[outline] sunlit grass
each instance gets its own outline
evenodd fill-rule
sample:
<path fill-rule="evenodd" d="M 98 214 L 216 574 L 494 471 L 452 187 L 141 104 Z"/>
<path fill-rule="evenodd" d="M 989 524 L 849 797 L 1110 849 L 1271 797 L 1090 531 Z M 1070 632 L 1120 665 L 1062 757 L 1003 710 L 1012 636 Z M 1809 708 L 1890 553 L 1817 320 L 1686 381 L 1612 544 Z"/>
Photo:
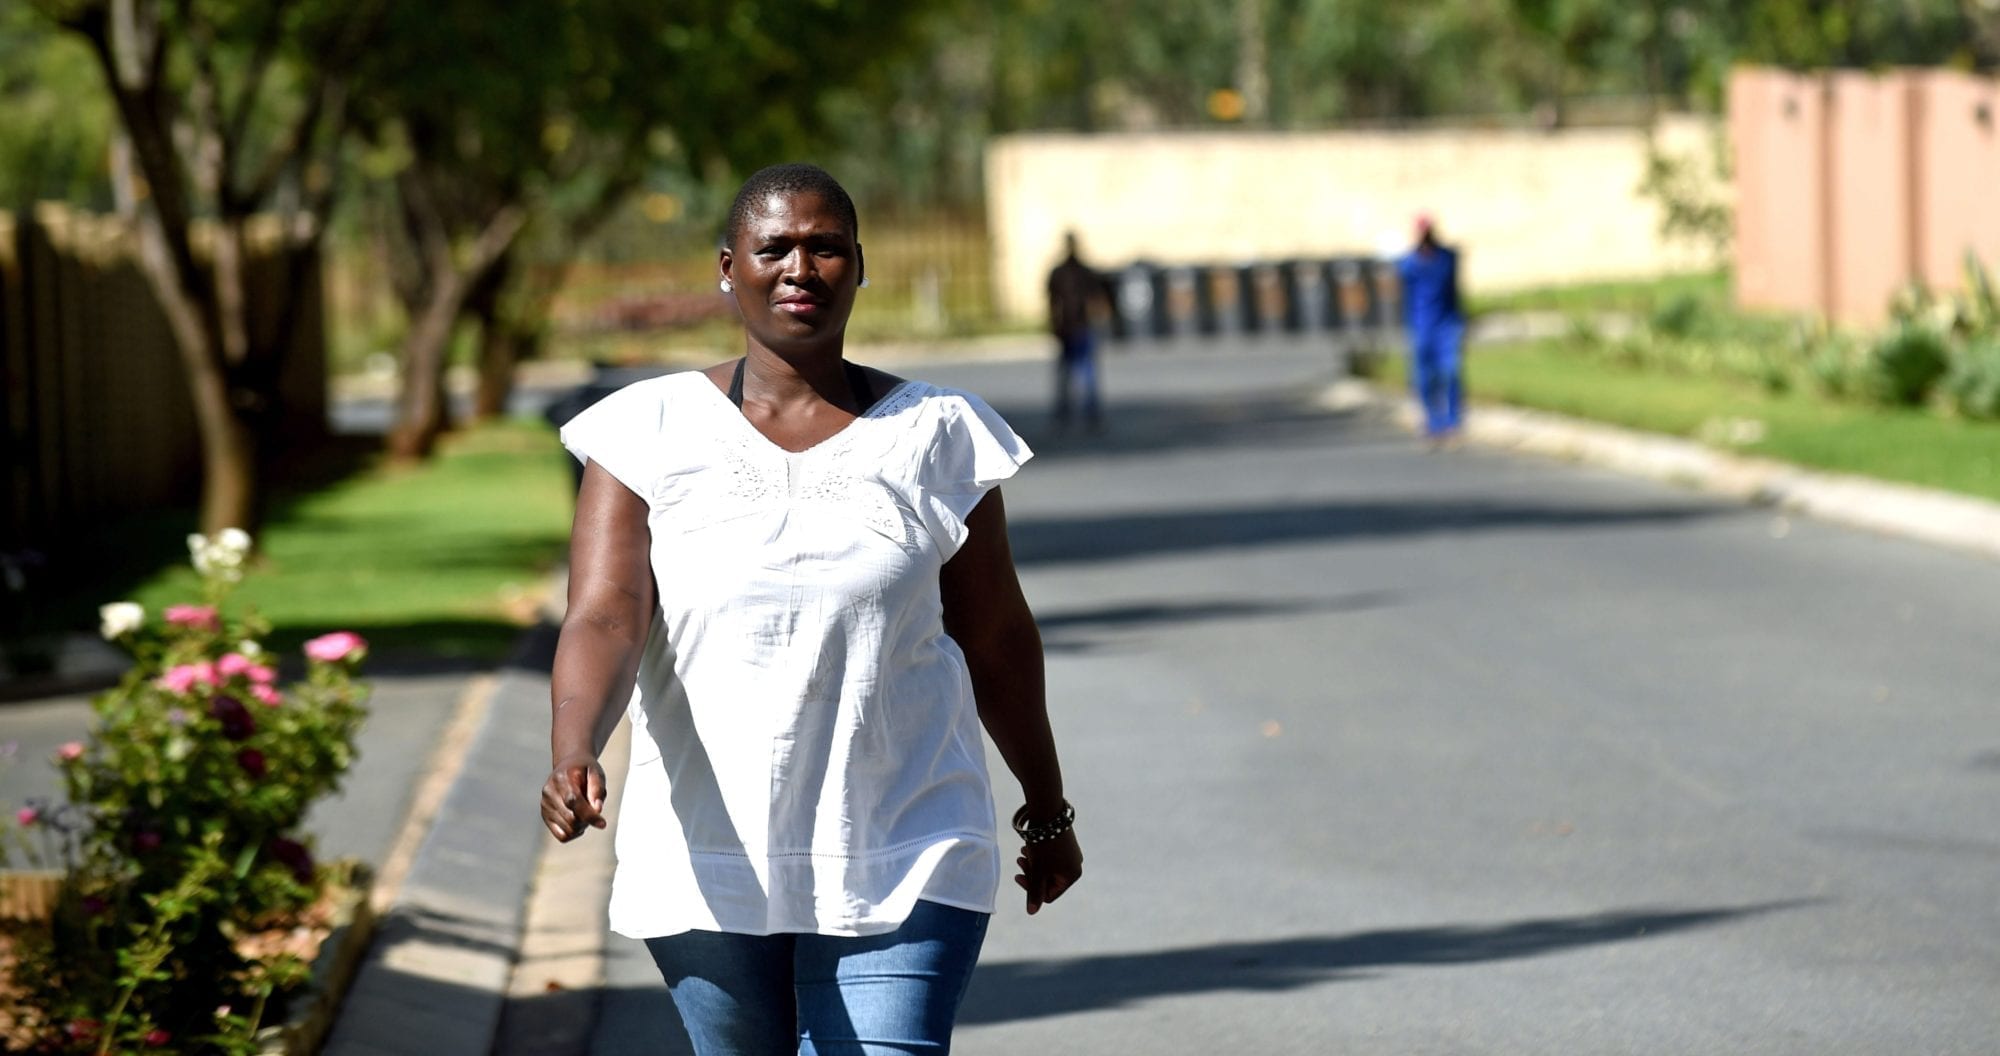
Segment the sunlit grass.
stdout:
<path fill-rule="evenodd" d="M 333 629 L 357 630 L 380 648 L 396 652 L 491 659 L 503 654 L 531 613 L 542 581 L 561 556 L 572 510 L 571 479 L 564 455 L 547 428 L 526 422 L 486 426 L 447 438 L 434 461 L 409 468 L 379 463 L 317 491 L 279 501 L 261 535 L 262 563 L 236 594 L 274 623 L 281 644 Z M 198 588 L 190 569 L 179 565 L 141 581 L 134 595 L 151 609 L 193 597 Z"/>
<path fill-rule="evenodd" d="M 1849 473 L 2000 499 L 2000 426 L 1943 417 L 1917 409 L 1883 408 L 1832 401 L 1806 391 L 1771 394 L 1754 385 L 1729 380 L 1643 372 L 1565 350 L 1558 341 L 1473 347 L 1469 351 L 1465 376 L 1472 401 L 1493 401 L 1540 409 L 1679 437 L 1700 438 L 1718 422 L 1732 419 L 1761 423 L 1762 439 L 1732 449 L 1832 472 Z M 1385 384 L 1403 385 L 1401 357 L 1391 357 L 1384 372 Z"/>
<path fill-rule="evenodd" d="M 1470 292 L 1467 297 L 1469 309 L 1475 314 L 1518 311 L 1594 312 L 1627 312 L 1645 316 L 1675 297 L 1692 297 L 1719 305 L 1729 303 L 1731 274 L 1726 268 L 1711 271 L 1674 274 L 1647 279 L 1622 280 L 1540 287 L 1497 293 Z"/>

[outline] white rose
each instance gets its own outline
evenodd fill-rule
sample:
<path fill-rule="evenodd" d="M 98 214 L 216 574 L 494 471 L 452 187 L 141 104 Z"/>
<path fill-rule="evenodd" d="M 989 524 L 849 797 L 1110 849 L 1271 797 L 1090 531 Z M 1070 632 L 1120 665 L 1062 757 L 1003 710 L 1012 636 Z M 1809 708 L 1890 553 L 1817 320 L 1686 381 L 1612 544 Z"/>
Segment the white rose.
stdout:
<path fill-rule="evenodd" d="M 262 655 L 264 651 L 260 645 L 255 640 L 245 640 L 237 644 L 236 651 L 243 656 L 253 660 Z"/>
<path fill-rule="evenodd" d="M 242 529 L 231 527 L 222 530 L 216 537 L 215 545 L 239 557 L 247 555 L 252 547 L 252 540 L 250 535 Z"/>
<path fill-rule="evenodd" d="M 199 533 L 192 533 L 186 538 L 191 564 L 198 573 L 204 576 L 210 573 L 209 542 L 205 536 Z"/>
<path fill-rule="evenodd" d="M 135 602 L 124 601 L 105 604 L 100 607 L 100 634 L 107 640 L 115 640 L 140 628 L 144 624 L 145 612 L 143 606 Z"/>

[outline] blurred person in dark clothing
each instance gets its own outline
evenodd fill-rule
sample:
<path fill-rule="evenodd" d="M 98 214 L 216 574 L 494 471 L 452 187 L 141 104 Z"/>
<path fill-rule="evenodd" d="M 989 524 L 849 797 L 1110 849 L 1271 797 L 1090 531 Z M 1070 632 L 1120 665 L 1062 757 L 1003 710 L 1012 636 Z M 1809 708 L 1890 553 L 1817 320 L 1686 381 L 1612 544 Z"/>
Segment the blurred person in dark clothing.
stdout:
<path fill-rule="evenodd" d="M 1050 329 L 1059 342 L 1054 412 L 1058 432 L 1066 432 L 1072 420 L 1072 386 L 1081 386 L 1082 413 L 1086 426 L 1093 432 L 1102 431 L 1103 419 L 1096 356 L 1095 316 L 1108 305 L 1108 291 L 1103 277 L 1080 260 L 1075 232 L 1065 234 L 1065 257 L 1051 272 L 1047 281 Z"/>
<path fill-rule="evenodd" d="M 1419 216 L 1416 222 L 1416 246 L 1396 262 L 1401 283 L 1403 308 L 1411 342 L 1410 381 L 1424 412 L 1425 434 L 1434 446 L 1455 442 L 1462 420 L 1462 350 L 1465 326 L 1460 302 L 1457 252 L 1438 241 L 1431 217 Z"/>

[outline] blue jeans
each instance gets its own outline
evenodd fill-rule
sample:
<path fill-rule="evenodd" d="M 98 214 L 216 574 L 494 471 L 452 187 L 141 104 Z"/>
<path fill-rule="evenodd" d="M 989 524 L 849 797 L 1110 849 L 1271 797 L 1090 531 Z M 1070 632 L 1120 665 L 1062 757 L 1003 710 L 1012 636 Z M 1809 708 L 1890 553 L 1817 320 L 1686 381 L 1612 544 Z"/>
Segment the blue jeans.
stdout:
<path fill-rule="evenodd" d="M 1080 387 L 1083 417 L 1090 427 L 1096 428 L 1102 425 L 1102 412 L 1097 369 L 1095 333 L 1084 331 L 1059 339 L 1061 347 L 1057 363 L 1056 395 L 1054 416 L 1058 427 L 1066 427 L 1071 419 L 1072 389 Z"/>
<path fill-rule="evenodd" d="M 645 940 L 690 1034 L 696 1056 L 895 1056 L 949 1053 L 951 1030 L 986 932 L 989 915 L 920 900 L 907 920 L 895 932 L 860 937 L 784 934 L 765 936 L 695 931 Z"/>
<path fill-rule="evenodd" d="M 1412 354 L 1410 380 L 1424 411 L 1426 433 L 1434 437 L 1457 429 L 1461 423 L 1462 403 L 1461 360 L 1464 324 L 1453 319 L 1412 328 Z"/>

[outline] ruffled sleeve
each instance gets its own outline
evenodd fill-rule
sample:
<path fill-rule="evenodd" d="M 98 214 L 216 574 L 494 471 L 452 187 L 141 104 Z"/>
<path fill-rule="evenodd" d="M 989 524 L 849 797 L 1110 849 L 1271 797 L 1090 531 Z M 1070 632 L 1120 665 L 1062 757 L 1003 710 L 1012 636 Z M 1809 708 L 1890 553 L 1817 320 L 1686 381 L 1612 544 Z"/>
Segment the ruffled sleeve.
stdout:
<path fill-rule="evenodd" d="M 663 377 L 628 384 L 580 412 L 558 430 L 563 445 L 582 463 L 596 462 L 634 493 L 646 497 L 656 471 L 652 468 L 665 415 Z"/>
<path fill-rule="evenodd" d="M 921 514 L 947 561 L 967 539 L 965 519 L 987 491 L 1013 476 L 1034 454 L 999 414 L 975 394 L 941 389 L 938 395 L 938 432 L 919 474 L 922 491 Z"/>

